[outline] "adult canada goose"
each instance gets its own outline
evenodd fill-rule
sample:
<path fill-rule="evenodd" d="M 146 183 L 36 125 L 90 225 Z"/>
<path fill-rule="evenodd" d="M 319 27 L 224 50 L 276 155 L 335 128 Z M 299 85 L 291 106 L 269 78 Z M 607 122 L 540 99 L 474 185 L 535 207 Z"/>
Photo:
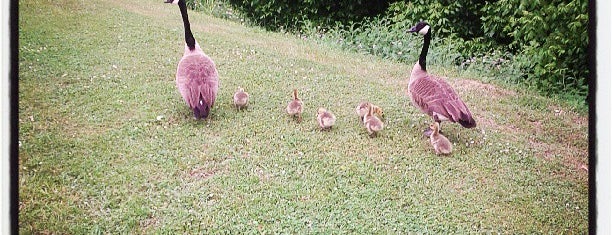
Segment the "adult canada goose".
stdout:
<path fill-rule="evenodd" d="M 246 93 L 242 87 L 238 87 L 238 88 L 233 97 L 234 104 L 237 109 L 240 110 L 244 108 L 248 105 L 249 98 L 249 94 L 247 92 Z"/>
<path fill-rule="evenodd" d="M 426 69 L 426 57 L 428 52 L 428 48 L 432 37 L 431 26 L 425 22 L 419 22 L 407 32 L 418 33 L 424 36 L 424 43 L 418 61 L 414 66 L 411 73 L 408 88 L 412 104 L 417 107 L 423 112 L 432 117 L 434 121 L 439 123 L 443 121 L 457 122 L 467 128 L 472 128 L 477 125 L 468 108 L 453 89 L 443 78 L 429 74 Z M 425 134 L 429 136 L 432 130 L 426 130 Z"/>
<path fill-rule="evenodd" d="M 211 109 L 213 106 L 217 95 L 219 82 L 218 75 L 215 64 L 201 49 L 199 45 L 194 38 L 190 28 L 185 0 L 166 0 L 166 3 L 178 4 L 182 16 L 185 32 L 185 40 L 186 44 L 183 56 L 178 64 L 176 76 L 176 85 L 182 97 L 193 112 L 196 119 L 204 119 L 208 117 Z"/>
<path fill-rule="evenodd" d="M 430 142 L 434 148 L 435 153 L 438 155 L 443 154 L 441 155 L 446 155 L 451 153 L 452 151 L 452 145 L 450 141 L 443 135 L 439 133 L 439 129 L 440 125 L 438 122 L 434 122 L 429 126 L 432 130 L 432 132 L 430 136 Z"/>
<path fill-rule="evenodd" d="M 302 119 L 301 114 L 303 110 L 303 103 L 299 97 L 298 96 L 297 89 L 293 89 L 293 100 L 289 102 L 286 108 L 287 113 L 291 116 L 296 117 L 297 115 L 298 121 L 300 123 Z"/>

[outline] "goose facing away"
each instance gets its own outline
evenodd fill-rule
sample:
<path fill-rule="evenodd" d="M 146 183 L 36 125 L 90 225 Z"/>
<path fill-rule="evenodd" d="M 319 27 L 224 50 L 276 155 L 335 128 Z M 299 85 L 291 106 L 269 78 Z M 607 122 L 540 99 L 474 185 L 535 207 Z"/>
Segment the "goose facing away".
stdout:
<path fill-rule="evenodd" d="M 178 4 L 184 24 L 185 34 L 185 47 L 183 56 L 178 64 L 176 76 L 176 85 L 182 97 L 193 112 L 195 119 L 206 119 L 209 115 L 211 109 L 214 105 L 218 90 L 219 82 L 218 74 L 214 61 L 203 52 L 193 36 L 190 27 L 185 0 L 168 0 L 164 3 Z"/>
<path fill-rule="evenodd" d="M 434 121 L 439 123 L 443 121 L 457 122 L 464 127 L 469 128 L 475 127 L 476 123 L 471 113 L 466 105 L 460 98 L 451 86 L 442 78 L 428 73 L 426 69 L 426 57 L 428 52 L 428 48 L 432 37 L 431 26 L 425 22 L 419 22 L 407 32 L 418 33 L 424 36 L 424 43 L 418 61 L 414 66 L 411 73 L 409 82 L 408 89 L 412 104 L 417 107 L 423 112 L 432 117 Z M 430 135 L 432 130 L 427 130 L 425 134 Z"/>

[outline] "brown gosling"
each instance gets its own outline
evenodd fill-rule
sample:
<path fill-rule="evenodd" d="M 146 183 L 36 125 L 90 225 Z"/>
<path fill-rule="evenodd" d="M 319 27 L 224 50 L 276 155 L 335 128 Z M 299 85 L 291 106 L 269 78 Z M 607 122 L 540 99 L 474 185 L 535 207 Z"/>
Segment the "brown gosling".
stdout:
<path fill-rule="evenodd" d="M 443 135 L 439 133 L 440 124 L 438 122 L 434 122 L 434 123 L 430 125 L 432 132 L 430 136 L 430 141 L 432 145 L 434 148 L 436 154 L 438 155 L 442 154 L 443 155 L 447 155 L 451 153 L 452 151 L 452 145 L 450 141 Z"/>
<path fill-rule="evenodd" d="M 371 106 L 373 107 L 374 111 L 374 112 L 380 119 L 384 118 L 384 114 L 382 108 L 379 107 L 371 103 L 367 102 L 362 102 L 358 104 L 355 110 L 361 121 L 363 121 L 364 117 L 368 112 L 368 107 Z"/>
<path fill-rule="evenodd" d="M 378 116 L 379 119 L 384 120 L 384 114 L 383 110 L 379 106 L 373 105 L 372 105 L 373 111 L 374 114 Z"/>
<path fill-rule="evenodd" d="M 297 89 L 293 89 L 293 100 L 288 103 L 286 110 L 289 115 L 293 117 L 297 117 L 299 123 L 302 119 L 301 113 L 302 115 L 303 107 L 303 103 L 299 97 L 298 99 L 298 96 Z"/>
<path fill-rule="evenodd" d="M 238 88 L 233 97 L 234 104 L 237 109 L 240 110 L 247 107 L 248 105 L 249 98 L 249 94 L 246 92 L 243 91 L 245 90 L 241 87 L 238 87 Z"/>
<path fill-rule="evenodd" d="M 335 115 L 324 108 L 320 107 L 317 111 L 317 121 L 322 131 L 323 130 L 328 130 L 332 128 L 332 127 L 335 123 L 336 119 Z"/>
<path fill-rule="evenodd" d="M 368 102 L 360 102 L 356 107 L 355 112 L 356 110 L 356 113 L 360 119 L 362 121 L 363 121 L 363 117 L 368 113 L 368 107 L 372 104 Z"/>
<path fill-rule="evenodd" d="M 363 122 L 370 136 L 376 136 L 378 132 L 380 132 L 384 127 L 384 123 L 375 115 L 374 114 L 374 109 L 373 105 L 368 107 L 368 112 L 364 117 Z"/>

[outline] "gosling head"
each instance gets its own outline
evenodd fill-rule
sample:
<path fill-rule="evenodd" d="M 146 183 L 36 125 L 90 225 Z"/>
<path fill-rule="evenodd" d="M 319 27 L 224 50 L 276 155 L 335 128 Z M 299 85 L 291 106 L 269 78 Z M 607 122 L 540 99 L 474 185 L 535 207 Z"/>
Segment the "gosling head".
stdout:
<path fill-rule="evenodd" d="M 432 131 L 432 133 L 438 133 L 440 126 L 441 125 L 437 122 L 433 122 L 433 123 L 429 125 L 431 126 L 429 126 Z"/>
<path fill-rule="evenodd" d="M 294 100 L 301 101 L 301 100 L 298 96 L 298 91 L 297 89 L 293 89 L 293 96 Z"/>
<path fill-rule="evenodd" d="M 373 109 L 374 113 L 378 115 L 380 118 L 384 118 L 384 113 L 382 109 L 383 108 L 381 108 L 377 106 L 376 105 Z"/>

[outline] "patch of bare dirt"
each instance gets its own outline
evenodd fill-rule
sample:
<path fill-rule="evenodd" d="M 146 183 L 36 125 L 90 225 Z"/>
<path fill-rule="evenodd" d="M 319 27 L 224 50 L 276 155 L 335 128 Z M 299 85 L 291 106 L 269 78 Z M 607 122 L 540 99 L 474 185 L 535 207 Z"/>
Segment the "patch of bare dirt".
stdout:
<path fill-rule="evenodd" d="M 588 173 L 588 149 L 579 148 L 568 143 L 548 143 L 536 140 L 533 136 L 529 138 L 529 147 L 535 152 L 535 156 L 549 161 L 556 158 L 560 158 L 561 163 L 567 168 L 577 172 Z"/>
<path fill-rule="evenodd" d="M 144 233 L 148 233 L 152 228 L 158 227 L 160 223 L 159 219 L 156 218 L 152 216 L 149 216 L 148 218 L 139 222 L 140 227 L 142 232 Z"/>
<path fill-rule="evenodd" d="M 450 79 L 446 80 L 459 92 L 464 91 L 474 91 L 478 94 L 490 96 L 493 95 L 493 98 L 497 97 L 508 96 L 513 96 L 517 95 L 515 91 L 508 90 L 501 88 L 495 86 L 491 84 L 486 84 L 479 81 L 467 79 Z"/>
<path fill-rule="evenodd" d="M 189 174 L 193 178 L 205 180 L 210 178 L 214 176 L 216 172 L 216 170 L 212 169 L 207 169 L 204 167 L 199 167 L 197 168 L 192 170 Z"/>
<path fill-rule="evenodd" d="M 503 115 L 514 115 L 507 120 L 513 120 L 511 123 L 505 124 L 498 123 L 496 114 L 486 109 L 479 110 L 475 110 L 477 114 L 476 119 L 480 128 L 495 130 L 505 133 L 508 137 L 525 138 L 527 146 L 533 152 L 536 157 L 550 161 L 555 160 L 564 165 L 568 171 L 554 173 L 556 175 L 575 180 L 583 181 L 588 174 L 588 116 L 581 116 L 575 112 L 566 110 L 559 106 L 551 105 L 543 116 L 538 111 L 523 109 L 515 113 L 509 113 Z M 485 90 L 495 88 L 486 88 L 489 86 L 481 86 L 477 83 L 467 82 L 468 86 L 472 86 L 481 87 Z M 510 94 L 501 92 L 500 94 Z"/>
<path fill-rule="evenodd" d="M 475 117 L 478 127 L 487 130 L 497 130 L 514 136 L 519 134 L 523 131 L 521 129 L 514 125 L 506 125 L 498 124 L 494 119 L 494 117 L 490 117 L 484 112 L 479 112 L 479 116 L 475 116 Z"/>

